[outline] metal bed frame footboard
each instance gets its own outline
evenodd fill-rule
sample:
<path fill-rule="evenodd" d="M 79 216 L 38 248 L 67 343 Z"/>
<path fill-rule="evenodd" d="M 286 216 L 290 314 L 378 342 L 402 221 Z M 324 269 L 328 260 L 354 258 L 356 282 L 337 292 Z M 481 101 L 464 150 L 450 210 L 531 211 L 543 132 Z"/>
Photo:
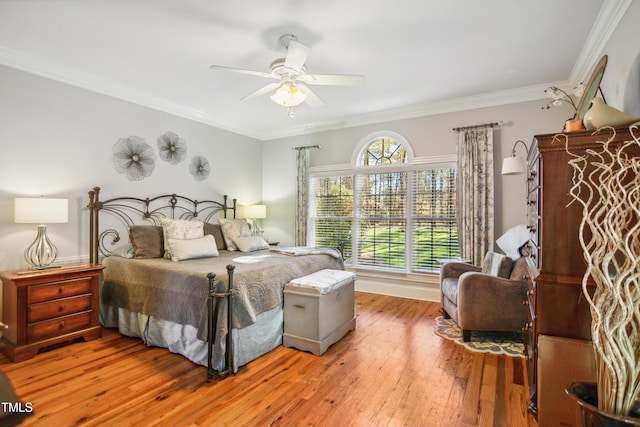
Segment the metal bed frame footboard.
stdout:
<path fill-rule="evenodd" d="M 87 206 L 90 212 L 89 227 L 89 259 L 91 264 L 100 264 L 102 259 L 111 254 L 106 243 L 113 245 L 121 240 L 121 230 L 114 228 L 100 230 L 99 213 L 103 211 L 112 214 L 124 228 L 138 224 L 160 225 L 160 218 L 183 219 L 200 219 L 206 222 L 219 213 L 225 218 L 232 212 L 232 218 L 236 217 L 237 200 L 233 198 L 231 206 L 228 205 L 228 197 L 224 194 L 222 202 L 208 200 L 200 201 L 174 194 L 163 195 L 150 198 L 122 197 L 100 201 L 100 187 L 95 187 L 89 191 L 89 202 Z M 208 356 L 207 376 L 210 380 L 215 375 L 222 377 L 234 375 L 233 362 L 232 316 L 233 306 L 233 278 L 235 266 L 231 264 L 227 266 L 228 284 L 216 279 L 216 274 L 210 272 L 207 277 L 209 285 L 208 302 L 208 321 L 207 334 Z M 217 316 L 224 299 L 227 304 L 227 320 L 228 324 L 225 345 L 224 369 L 214 370 L 212 359 L 216 330 Z"/>
<path fill-rule="evenodd" d="M 215 273 L 209 273 L 207 277 L 209 281 L 208 316 L 208 331 L 207 335 L 208 349 L 208 358 L 207 375 L 209 380 L 215 375 L 223 377 L 234 375 L 234 369 L 233 365 L 234 355 L 232 329 L 233 301 L 233 278 L 235 266 L 231 264 L 227 265 L 228 283 L 228 287 L 221 281 L 217 281 Z M 213 354 L 213 346 L 216 334 L 217 316 L 224 300 L 227 304 L 227 331 L 225 345 L 225 363 L 223 368 L 219 371 L 214 369 L 212 360 Z M 221 284 L 224 289 L 219 289 Z"/>

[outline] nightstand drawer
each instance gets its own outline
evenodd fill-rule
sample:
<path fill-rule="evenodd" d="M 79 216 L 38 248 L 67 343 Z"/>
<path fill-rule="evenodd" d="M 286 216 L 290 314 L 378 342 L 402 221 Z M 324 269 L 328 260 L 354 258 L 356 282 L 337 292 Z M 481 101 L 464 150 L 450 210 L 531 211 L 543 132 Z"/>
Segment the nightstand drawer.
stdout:
<path fill-rule="evenodd" d="M 92 295 L 90 294 L 79 296 L 59 299 L 52 301 L 30 305 L 28 309 L 28 323 L 36 322 L 83 311 L 90 310 L 92 302 Z"/>
<path fill-rule="evenodd" d="M 51 320 L 30 324 L 28 327 L 28 342 L 32 342 L 60 336 L 62 335 L 89 327 L 91 323 L 92 312 L 89 311 L 84 312 L 72 315 L 60 317 Z"/>
<path fill-rule="evenodd" d="M 76 279 L 61 281 L 43 285 L 33 285 L 28 287 L 28 304 L 50 301 L 55 299 L 91 293 L 91 287 L 92 283 L 90 277 L 84 277 Z"/>

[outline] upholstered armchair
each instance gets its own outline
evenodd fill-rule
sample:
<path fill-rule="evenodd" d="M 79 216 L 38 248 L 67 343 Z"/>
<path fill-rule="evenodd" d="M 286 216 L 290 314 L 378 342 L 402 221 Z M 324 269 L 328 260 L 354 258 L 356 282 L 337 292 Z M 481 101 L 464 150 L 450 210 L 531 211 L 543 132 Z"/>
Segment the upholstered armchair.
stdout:
<path fill-rule="evenodd" d="M 482 268 L 477 266 L 461 262 L 450 262 L 442 265 L 440 277 L 441 300 L 445 318 L 452 318 L 463 331 L 463 340 L 467 342 L 471 340 L 471 334 L 472 330 L 493 331 L 520 331 L 527 322 L 527 308 L 522 304 L 526 299 L 528 270 L 526 257 L 521 257 L 514 262 L 508 257 L 492 253 L 488 253 Z M 499 258 L 498 262 L 491 263 L 488 257 Z"/>

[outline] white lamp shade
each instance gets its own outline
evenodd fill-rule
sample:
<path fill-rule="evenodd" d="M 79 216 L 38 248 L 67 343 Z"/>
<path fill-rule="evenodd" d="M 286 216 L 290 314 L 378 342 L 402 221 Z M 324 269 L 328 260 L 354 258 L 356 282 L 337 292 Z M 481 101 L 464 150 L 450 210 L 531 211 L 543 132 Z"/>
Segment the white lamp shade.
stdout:
<path fill-rule="evenodd" d="M 266 205 L 250 205 L 246 206 L 241 206 L 241 217 L 249 219 L 261 219 L 266 218 Z"/>
<path fill-rule="evenodd" d="M 35 223 L 39 224 L 56 223 L 68 223 L 68 200 L 64 199 L 42 198 L 15 198 L 15 223 Z"/>
<path fill-rule="evenodd" d="M 526 165 L 524 159 L 516 156 L 511 156 L 513 157 L 508 157 L 503 159 L 502 168 L 502 175 L 509 175 L 524 174 L 526 171 Z"/>

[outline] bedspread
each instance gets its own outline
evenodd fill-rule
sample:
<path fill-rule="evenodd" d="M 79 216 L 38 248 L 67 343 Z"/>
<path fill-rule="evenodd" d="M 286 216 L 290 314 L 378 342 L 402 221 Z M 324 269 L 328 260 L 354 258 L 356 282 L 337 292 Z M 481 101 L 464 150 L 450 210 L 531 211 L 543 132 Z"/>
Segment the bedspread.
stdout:
<path fill-rule="evenodd" d="M 218 281 L 228 282 L 226 265 L 232 264 L 236 266 L 233 281 L 234 291 L 233 328 L 242 328 L 254 323 L 258 315 L 281 305 L 284 285 L 293 279 L 304 276 L 325 268 L 344 269 L 341 260 L 326 254 L 313 254 L 292 257 L 264 250 L 247 254 L 235 252 L 221 251 L 219 257 L 206 258 L 176 262 L 160 258 L 148 259 L 129 259 L 113 256 L 104 259 L 104 281 L 101 294 L 102 303 L 161 318 L 178 323 L 191 325 L 202 331 L 207 319 L 206 313 L 209 284 L 207 278 L 207 273 L 215 273 Z"/>

